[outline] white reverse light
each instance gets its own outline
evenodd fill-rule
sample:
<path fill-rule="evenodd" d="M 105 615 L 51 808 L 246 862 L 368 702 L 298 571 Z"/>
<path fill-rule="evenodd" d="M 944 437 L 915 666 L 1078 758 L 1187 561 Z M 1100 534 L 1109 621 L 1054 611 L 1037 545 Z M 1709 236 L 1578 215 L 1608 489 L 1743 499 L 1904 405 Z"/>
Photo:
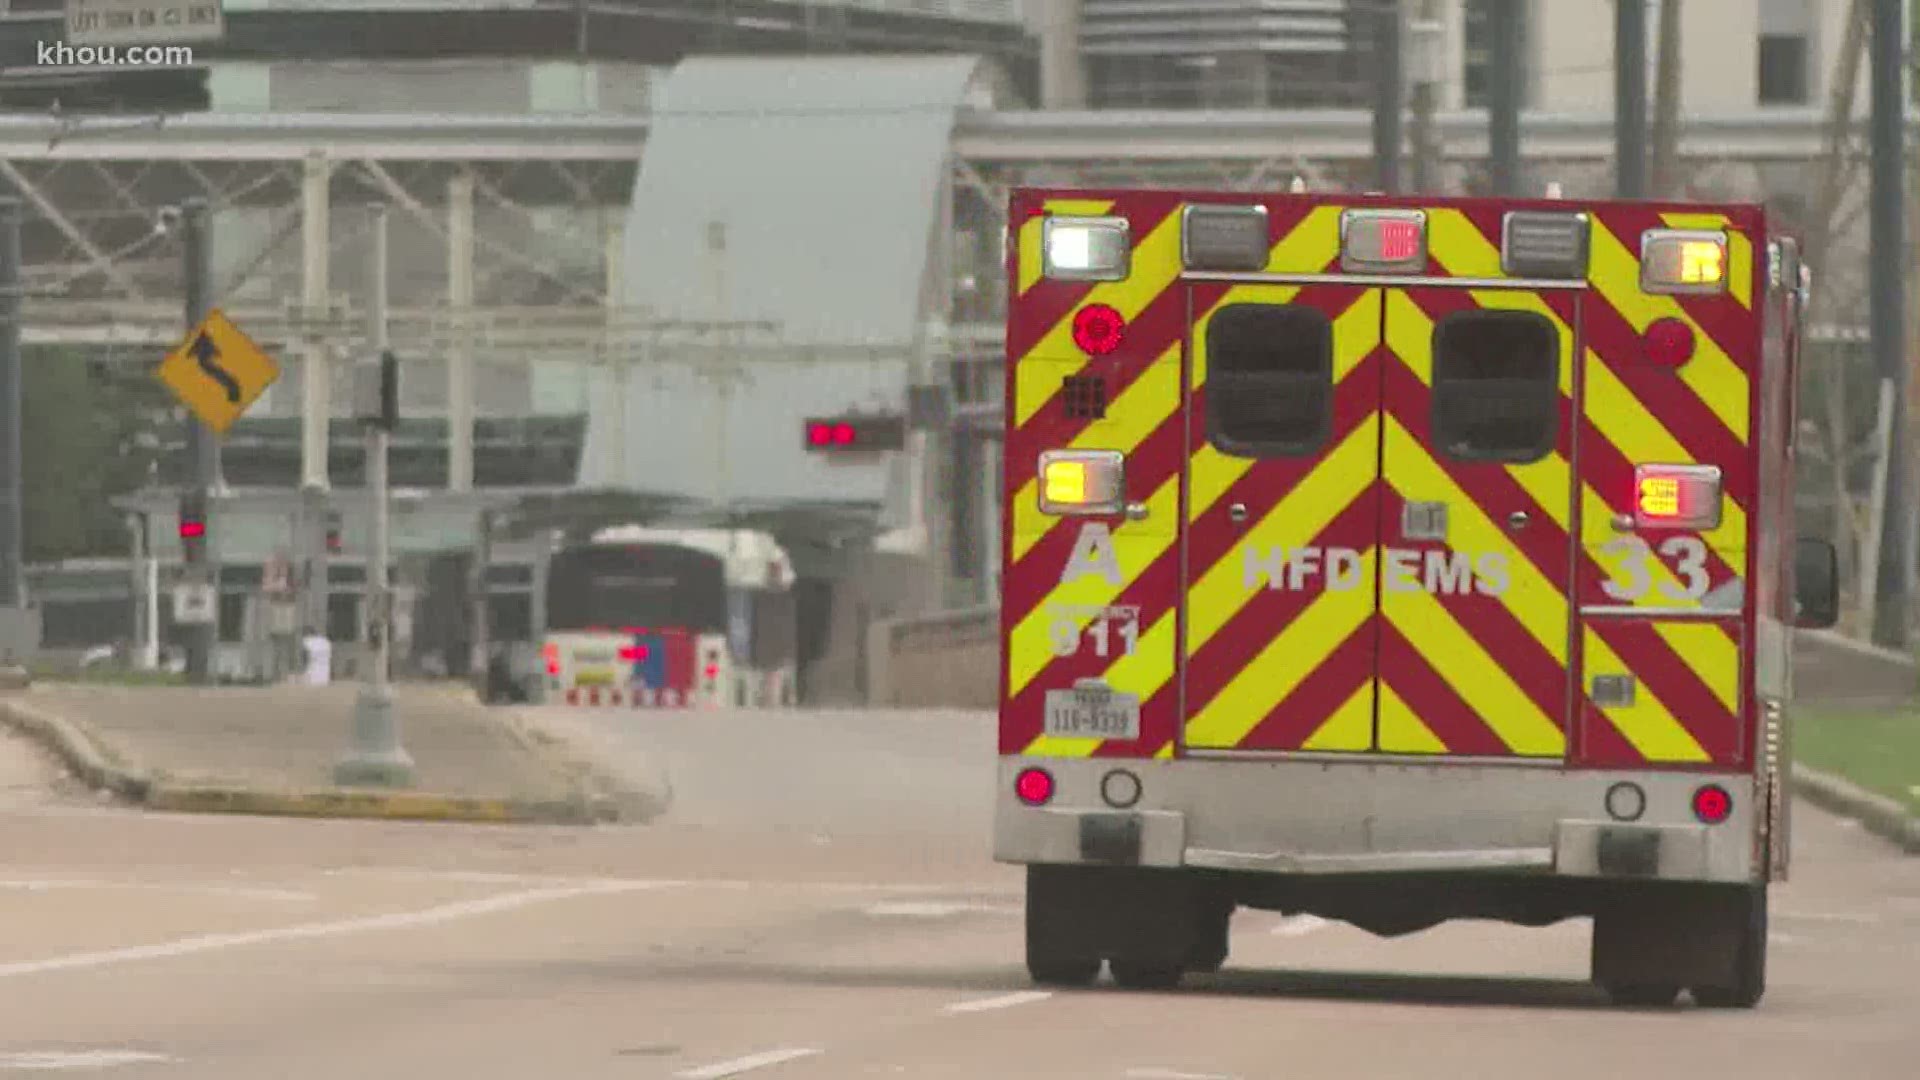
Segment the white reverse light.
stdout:
<path fill-rule="evenodd" d="M 1125 279 L 1130 268 L 1129 222 L 1121 217 L 1052 217 L 1043 218 L 1042 233 L 1044 276 L 1051 279 L 1074 281 L 1116 281 Z"/>

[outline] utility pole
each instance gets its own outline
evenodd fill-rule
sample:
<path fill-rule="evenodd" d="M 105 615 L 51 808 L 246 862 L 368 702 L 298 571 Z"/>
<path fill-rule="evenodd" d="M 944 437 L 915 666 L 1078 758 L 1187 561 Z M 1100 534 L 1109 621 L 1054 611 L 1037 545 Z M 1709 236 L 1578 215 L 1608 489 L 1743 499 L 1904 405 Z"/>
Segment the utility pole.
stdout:
<path fill-rule="evenodd" d="M 1615 77 L 1616 195 L 1624 199 L 1644 198 L 1647 190 L 1647 138 L 1648 134 L 1646 60 L 1647 42 L 1645 0 L 1615 0 Z"/>
<path fill-rule="evenodd" d="M 219 444 L 213 432 L 197 418 L 188 417 L 186 442 L 191 468 L 187 501 L 205 515 L 196 527 L 203 530 L 198 543 L 190 546 L 199 559 L 188 559 L 188 572 L 204 587 L 211 589 L 213 598 L 210 622 L 191 624 L 188 635 L 187 672 L 190 683 L 203 686 L 211 681 L 211 660 L 218 633 L 220 568 L 214 529 L 207 527 L 213 497 L 220 486 Z M 203 322 L 211 307 L 212 279 L 209 207 L 205 199 L 196 197 L 183 201 L 181 211 L 185 290 L 185 324 L 189 336 Z"/>
<path fill-rule="evenodd" d="M 1519 115 L 1524 59 L 1524 6 L 1520 0 L 1494 0 L 1488 5 L 1492 42 L 1488 64 L 1489 80 L 1489 177 L 1493 194 L 1507 196 L 1519 195 Z"/>
<path fill-rule="evenodd" d="M 1823 274 L 1844 190 L 1849 184 L 1846 170 L 1859 71 L 1865 55 L 1870 19 L 1870 0 L 1851 0 L 1842 44 L 1830 86 L 1824 136 L 1824 151 L 1813 190 L 1813 215 L 1808 227 L 1804 259 L 1816 275 Z M 1850 505 L 1848 415 L 1845 371 L 1828 372 L 1821 380 L 1830 450 L 1829 475 L 1834 511 L 1832 541 L 1839 555 L 1842 574 L 1856 573 L 1860 550 Z M 1823 308 L 1830 302 L 1815 300 Z"/>
<path fill-rule="evenodd" d="M 1652 195 L 1661 198 L 1673 198 L 1679 195 L 1678 144 L 1680 109 L 1681 40 L 1681 0 L 1661 0 L 1656 58 L 1654 114 L 1652 132 Z"/>
<path fill-rule="evenodd" d="M 1890 435 L 1885 445 L 1887 492 L 1907 492 L 1906 429 L 1907 374 L 1904 350 L 1904 251 L 1903 200 L 1905 31 L 1902 0 L 1874 0 L 1870 43 L 1871 75 L 1871 147 L 1869 299 L 1871 344 L 1878 374 L 1892 386 Z M 1905 511 L 1884 514 L 1879 549 L 1879 576 L 1874 619 L 1874 639 L 1886 647 L 1903 648 L 1907 634 Z"/>
<path fill-rule="evenodd" d="M 23 480 L 21 435 L 22 411 L 22 360 L 20 351 L 22 206 L 17 199 L 0 199 L 0 605 L 17 612 L 23 605 Z"/>
<path fill-rule="evenodd" d="M 1411 69 L 1410 109 L 1411 113 L 1410 138 L 1412 153 L 1411 188 L 1414 193 L 1439 194 L 1439 144 L 1435 124 L 1440 85 L 1444 80 L 1445 27 L 1441 0 L 1421 0 L 1419 15 L 1409 29 Z"/>
<path fill-rule="evenodd" d="M 1398 193 L 1401 189 L 1400 161 L 1403 137 L 1402 117 L 1405 83 L 1402 61 L 1401 11 L 1398 0 L 1380 6 L 1374 22 L 1374 49 L 1376 84 L 1376 97 L 1373 122 L 1373 135 L 1375 166 L 1375 189 L 1387 193 Z"/>
<path fill-rule="evenodd" d="M 339 783 L 402 786 L 411 783 L 414 762 L 402 746 L 394 715 L 390 673 L 391 651 L 391 598 L 387 572 L 390 556 L 390 490 L 388 470 L 389 441 L 397 416 L 397 364 L 390 348 L 388 318 L 388 218 L 385 204 L 370 205 L 371 253 L 368 274 L 370 296 L 368 335 L 375 363 L 360 365 L 361 385 L 357 411 L 367 428 L 367 492 L 371 507 L 371 533 L 366 569 L 367 663 L 363 687 L 355 705 L 352 751 L 336 765 L 335 778 Z"/>

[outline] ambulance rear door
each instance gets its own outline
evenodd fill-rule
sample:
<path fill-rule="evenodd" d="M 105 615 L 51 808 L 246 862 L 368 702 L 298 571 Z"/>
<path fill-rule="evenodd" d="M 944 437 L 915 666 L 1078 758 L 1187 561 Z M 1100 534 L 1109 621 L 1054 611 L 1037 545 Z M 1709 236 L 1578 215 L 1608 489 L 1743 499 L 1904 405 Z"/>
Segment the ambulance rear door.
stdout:
<path fill-rule="evenodd" d="M 1185 522 L 1184 747 L 1190 751 L 1288 751 L 1365 752 L 1372 749 L 1376 706 L 1378 479 L 1381 402 L 1381 289 L 1320 283 L 1236 285 L 1194 322 L 1190 340 L 1188 503 Z"/>
<path fill-rule="evenodd" d="M 1437 286 L 1387 289 L 1383 292 L 1381 545 L 1376 750 L 1382 753 L 1561 760 L 1573 710 L 1569 664 L 1572 617 L 1569 600 L 1573 501 L 1572 452 L 1573 335 L 1530 290 Z"/>

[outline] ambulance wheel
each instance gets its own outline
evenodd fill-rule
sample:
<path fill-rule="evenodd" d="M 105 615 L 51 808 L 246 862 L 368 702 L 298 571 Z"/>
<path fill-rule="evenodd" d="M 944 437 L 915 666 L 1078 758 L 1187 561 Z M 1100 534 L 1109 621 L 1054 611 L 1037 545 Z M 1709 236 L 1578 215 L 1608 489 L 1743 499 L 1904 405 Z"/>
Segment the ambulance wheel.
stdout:
<path fill-rule="evenodd" d="M 1184 973 L 1182 966 L 1127 957 L 1115 957 L 1110 960 L 1109 965 L 1115 981 L 1121 988 L 1133 990 L 1161 990 L 1174 988 L 1178 985 Z"/>
<path fill-rule="evenodd" d="M 1214 973 L 1222 969 L 1229 955 L 1230 924 L 1233 907 L 1229 905 L 1204 905 L 1196 918 L 1194 944 L 1187 963 L 1187 970 L 1198 973 Z"/>
<path fill-rule="evenodd" d="M 1028 866 L 1025 917 L 1025 958 L 1030 977 L 1035 984 L 1064 987 L 1082 987 L 1091 984 L 1099 974 L 1102 960 L 1093 942 L 1086 937 L 1083 904 L 1088 899 L 1081 875 L 1074 867 L 1036 865 Z"/>
<path fill-rule="evenodd" d="M 1767 891 L 1763 885 L 1726 893 L 1724 901 L 1731 921 L 1739 927 L 1725 985 L 1692 986 L 1693 999 L 1700 1007 L 1751 1009 L 1764 997 L 1768 932 Z"/>

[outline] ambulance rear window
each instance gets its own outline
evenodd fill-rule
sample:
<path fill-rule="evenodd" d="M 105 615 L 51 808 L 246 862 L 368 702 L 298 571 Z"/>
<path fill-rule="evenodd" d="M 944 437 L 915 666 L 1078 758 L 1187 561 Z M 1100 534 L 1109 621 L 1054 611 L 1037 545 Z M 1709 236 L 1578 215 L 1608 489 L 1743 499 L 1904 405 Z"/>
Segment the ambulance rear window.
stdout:
<path fill-rule="evenodd" d="M 1435 326 L 1433 344 L 1432 429 L 1435 448 L 1456 460 L 1525 463 L 1544 458 L 1555 447 L 1559 417 L 1558 370 L 1561 349 L 1557 329 L 1547 318 L 1535 312 L 1478 310 L 1448 314 Z"/>
<path fill-rule="evenodd" d="M 1206 338 L 1208 360 L 1206 418 L 1209 441 L 1222 452 L 1241 457 L 1277 457 L 1310 455 L 1321 449 L 1331 430 L 1333 327 L 1328 315 L 1314 307 L 1246 303 L 1224 306 L 1213 315 Z"/>

